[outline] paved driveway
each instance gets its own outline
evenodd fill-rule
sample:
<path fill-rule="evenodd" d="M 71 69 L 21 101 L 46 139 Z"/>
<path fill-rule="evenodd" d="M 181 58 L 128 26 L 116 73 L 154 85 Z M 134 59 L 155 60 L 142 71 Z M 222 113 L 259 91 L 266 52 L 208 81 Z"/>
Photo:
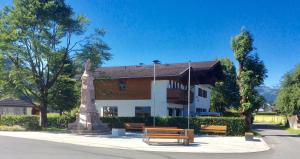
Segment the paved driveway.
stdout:
<path fill-rule="evenodd" d="M 39 158 L 47 159 L 178 159 L 176 158 L 185 159 L 233 159 L 237 158 L 246 159 L 271 159 L 299 158 L 300 137 L 291 135 L 284 131 L 278 129 L 272 125 L 258 125 L 254 127 L 261 132 L 261 134 L 265 135 L 265 139 L 272 148 L 271 150 L 264 152 L 241 154 L 213 154 L 195 153 L 197 154 L 189 153 L 175 153 L 153 152 L 148 152 L 128 150 L 124 150 L 101 148 L 97 148 L 58 143 L 36 140 L 32 140 L 0 136 L 0 159 L 41 159 Z"/>

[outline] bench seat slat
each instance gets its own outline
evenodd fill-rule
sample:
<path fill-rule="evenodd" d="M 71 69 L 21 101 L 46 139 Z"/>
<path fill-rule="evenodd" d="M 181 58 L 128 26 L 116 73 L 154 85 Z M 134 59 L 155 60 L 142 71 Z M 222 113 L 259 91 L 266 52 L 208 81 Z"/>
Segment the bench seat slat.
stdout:
<path fill-rule="evenodd" d="M 152 135 L 148 135 L 144 137 L 147 138 L 153 138 L 168 139 L 189 139 L 189 137 L 187 136 L 168 136 L 154 135 L 156 136 Z"/>
<path fill-rule="evenodd" d="M 227 126 L 219 125 L 202 125 L 200 126 L 201 130 L 199 131 L 203 132 L 208 133 L 219 133 L 226 134 L 227 132 Z"/>

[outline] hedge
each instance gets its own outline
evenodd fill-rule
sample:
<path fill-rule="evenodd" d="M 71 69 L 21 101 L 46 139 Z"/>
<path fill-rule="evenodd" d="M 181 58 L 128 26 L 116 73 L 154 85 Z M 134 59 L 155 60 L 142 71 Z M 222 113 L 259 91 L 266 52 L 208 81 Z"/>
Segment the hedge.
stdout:
<path fill-rule="evenodd" d="M 39 123 L 39 117 L 37 116 L 18 115 L 3 115 L 1 116 L 0 117 L 0 125 L 12 126 L 17 125 L 21 126 L 27 129 L 28 130 L 40 130 Z"/>
<path fill-rule="evenodd" d="M 240 117 L 191 117 L 190 120 L 190 128 L 195 129 L 195 133 L 200 133 L 200 125 L 227 125 L 227 135 L 233 136 L 237 136 L 244 135 L 245 129 L 245 125 L 244 118 Z M 38 124 L 39 116 L 33 116 L 5 115 L 0 118 L 0 125 L 16 125 L 27 126 L 27 130 L 35 130 L 38 128 Z M 152 126 L 153 122 L 153 117 L 146 118 L 136 117 L 101 117 L 101 120 L 106 123 L 111 127 L 119 128 L 123 126 L 125 122 L 129 122 L 144 123 L 148 126 Z M 68 123 L 75 121 L 75 116 L 68 114 L 61 116 L 57 114 L 48 114 L 48 126 L 56 128 L 67 128 Z M 156 117 L 156 126 L 175 126 L 179 128 L 187 128 L 187 117 Z"/>
<path fill-rule="evenodd" d="M 271 123 L 275 124 L 286 125 L 287 123 L 287 118 L 286 116 L 272 115 L 255 115 L 254 118 L 254 122 L 257 123 Z"/>
<path fill-rule="evenodd" d="M 258 112 L 256 113 L 254 114 L 256 115 L 277 115 L 277 112 Z"/>
<path fill-rule="evenodd" d="M 190 119 L 190 128 L 195 129 L 195 133 L 200 133 L 200 125 L 226 125 L 227 127 L 227 135 L 233 136 L 237 136 L 244 135 L 245 129 L 245 123 L 244 118 L 240 117 L 193 117 L 191 118 Z M 153 122 L 153 118 L 149 117 L 150 118 L 129 117 L 102 117 L 101 119 L 104 123 L 108 123 L 110 127 L 123 127 L 123 123 L 127 122 L 131 122 L 144 123 L 148 126 L 152 126 Z M 187 128 L 187 118 L 185 117 L 157 117 L 156 120 L 156 126 L 175 126 L 179 128 Z"/>
<path fill-rule="evenodd" d="M 70 123 L 76 120 L 76 119 L 75 115 L 67 114 L 60 115 L 58 114 L 53 114 L 51 113 L 47 115 L 48 119 L 48 127 L 61 128 L 67 128 L 69 123 Z"/>

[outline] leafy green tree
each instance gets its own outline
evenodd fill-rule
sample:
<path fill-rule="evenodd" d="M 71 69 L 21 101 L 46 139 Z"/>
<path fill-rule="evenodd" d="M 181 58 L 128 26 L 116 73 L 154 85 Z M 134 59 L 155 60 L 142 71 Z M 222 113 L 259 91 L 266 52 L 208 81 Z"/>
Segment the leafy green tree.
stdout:
<path fill-rule="evenodd" d="M 66 65 L 68 64 L 68 57 L 76 55 L 86 54 L 86 48 L 89 46 L 95 46 L 93 54 L 98 54 L 107 56 L 111 54 L 103 54 L 103 50 L 107 50 L 109 48 L 100 48 L 99 43 L 96 39 L 100 40 L 103 34 L 99 34 L 97 29 L 94 35 L 85 36 L 85 28 L 87 24 L 87 19 L 83 16 L 76 16 L 70 6 L 66 4 L 64 0 L 14 0 L 14 6 L 10 7 L 5 7 L 0 14 L 0 53 L 8 58 L 13 64 L 9 72 L 8 80 L 11 87 L 33 100 L 40 106 L 40 125 L 47 128 L 47 110 L 49 102 L 50 91 L 59 79 L 63 78 L 62 75 Z"/>
<path fill-rule="evenodd" d="M 287 73 L 284 77 L 283 81 L 282 81 L 280 89 L 276 99 L 276 107 L 281 113 L 286 115 L 289 116 L 296 115 L 299 113 L 300 109 L 300 64 L 298 64 L 294 70 L 290 72 Z"/>
<path fill-rule="evenodd" d="M 242 29 L 239 35 L 235 36 L 232 40 L 232 50 L 234 51 L 234 55 L 236 59 L 239 63 L 238 76 L 237 80 L 238 80 L 239 89 L 241 98 L 240 99 L 240 103 L 242 111 L 245 116 L 246 128 L 247 130 L 251 130 L 252 118 L 252 113 L 261 106 L 263 101 L 263 97 L 254 89 L 262 84 L 263 84 L 264 80 L 267 76 L 267 71 L 264 64 L 260 59 L 256 53 L 253 53 L 254 48 L 253 47 L 253 39 L 251 34 L 246 29 Z"/>
<path fill-rule="evenodd" d="M 227 58 L 226 58 L 218 60 L 222 63 L 221 64 L 222 70 L 225 77 L 223 81 L 219 81 L 215 83 L 215 85 L 212 90 L 211 95 L 211 108 L 210 106 L 211 111 L 220 112 L 224 112 L 226 108 L 235 108 L 239 107 L 239 103 L 240 97 L 239 92 L 239 88 L 236 81 L 237 80 L 236 69 L 233 63 Z"/>
<path fill-rule="evenodd" d="M 10 61 L 2 54 L 0 54 L 0 99 L 5 98 L 15 98 L 18 93 L 17 91 L 15 92 L 13 87 L 10 87 L 13 85 L 10 85 L 8 80 L 9 74 L 9 70 L 10 70 L 12 65 Z"/>
<path fill-rule="evenodd" d="M 76 74 L 75 69 L 76 71 L 76 69 L 72 61 L 68 58 L 66 65 L 64 66 L 64 70 L 57 80 L 55 84 L 53 86 L 49 91 L 49 107 L 50 109 L 58 112 L 61 114 L 65 111 L 70 111 L 74 108 L 79 105 L 80 94 L 79 83 L 73 78 Z"/>
<path fill-rule="evenodd" d="M 90 41 L 81 47 L 83 48 L 79 50 L 77 50 L 75 57 L 75 64 L 77 68 L 76 72 L 82 72 L 83 70 L 83 64 L 89 59 L 91 62 L 91 66 L 92 70 L 102 65 L 104 61 L 107 61 L 111 59 L 113 57 L 112 56 L 109 51 L 110 49 L 108 45 L 104 42 L 102 41 L 101 37 L 105 35 L 105 31 L 102 29 L 96 29 L 96 34 L 90 36 L 90 37 L 87 38 L 91 40 Z"/>

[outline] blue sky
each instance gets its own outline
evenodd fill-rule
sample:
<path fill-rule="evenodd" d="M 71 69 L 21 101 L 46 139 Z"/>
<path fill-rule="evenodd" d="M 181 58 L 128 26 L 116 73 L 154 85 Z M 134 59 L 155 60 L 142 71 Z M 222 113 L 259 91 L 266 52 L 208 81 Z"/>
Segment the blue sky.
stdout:
<path fill-rule="evenodd" d="M 217 58 L 228 57 L 235 62 L 230 43 L 232 37 L 239 33 L 241 27 L 244 26 L 251 31 L 255 40 L 254 44 L 260 57 L 264 62 L 268 70 L 268 77 L 264 83 L 269 86 L 274 86 L 279 84 L 283 74 L 292 69 L 295 65 L 300 63 L 300 1 L 289 1 L 259 0 L 219 1 L 209 0 L 205 1 L 197 0 L 170 1 L 164 0 L 88 0 L 67 0 L 67 3 L 71 5 L 76 13 L 86 15 L 90 20 L 89 31 L 97 27 L 104 28 L 107 32 L 104 40 L 112 48 L 113 59 L 105 63 L 105 66 L 128 65 L 133 65 L 141 63 L 149 64 L 153 59 L 158 59 L 163 63 L 173 63 L 177 62 L 213 60 Z M 0 6 L 11 4 L 11 0 L 0 0 Z"/>

